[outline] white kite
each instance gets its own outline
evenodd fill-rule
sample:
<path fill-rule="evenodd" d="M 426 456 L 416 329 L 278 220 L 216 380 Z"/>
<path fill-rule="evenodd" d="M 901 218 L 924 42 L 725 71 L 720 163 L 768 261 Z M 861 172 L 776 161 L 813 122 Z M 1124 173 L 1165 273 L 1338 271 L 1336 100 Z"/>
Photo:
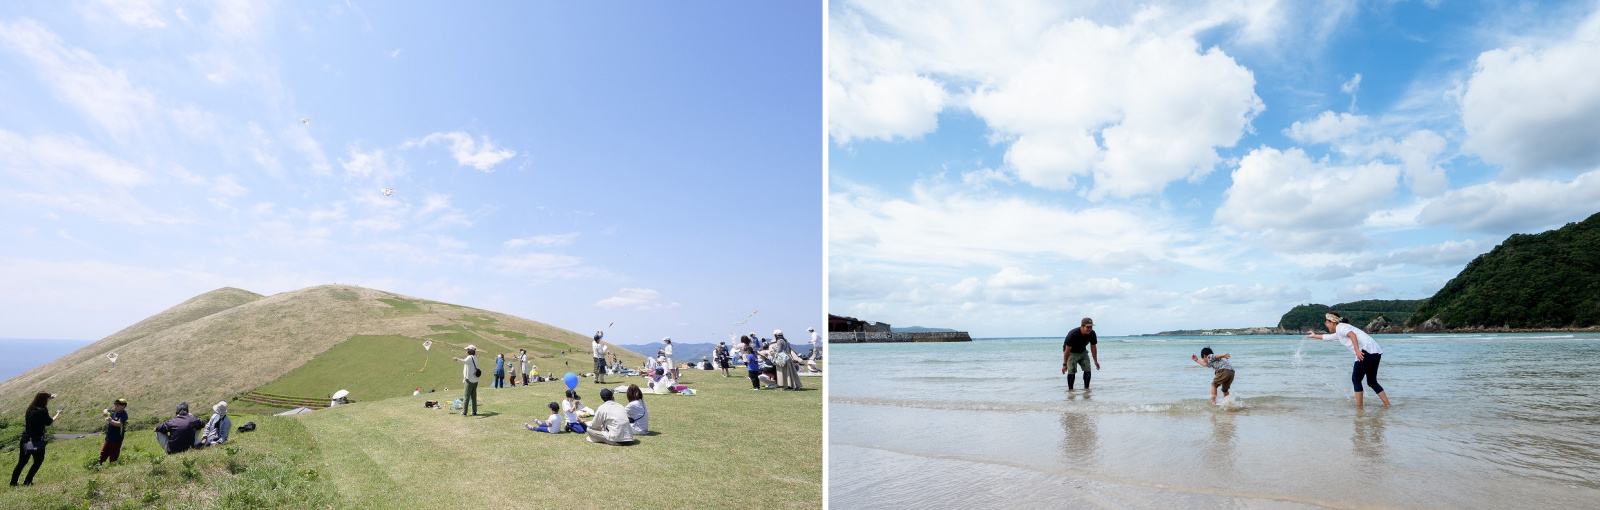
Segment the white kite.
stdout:
<path fill-rule="evenodd" d="M 114 369 L 118 358 L 118 354 L 114 352 L 110 352 L 106 356 L 111 362 Z"/>
<path fill-rule="evenodd" d="M 304 125 L 309 126 L 309 119 L 307 118 L 301 118 L 300 120 Z"/>
<path fill-rule="evenodd" d="M 384 197 L 390 197 L 394 194 L 395 190 L 391 188 L 383 188 L 382 193 Z"/>
<path fill-rule="evenodd" d="M 758 311 L 753 311 L 753 312 L 740 321 L 733 324 L 734 325 L 742 325 L 746 323 L 749 319 L 758 313 Z"/>
<path fill-rule="evenodd" d="M 431 346 L 432 344 L 431 340 L 425 340 L 423 343 L 424 350 L 427 351 L 431 350 Z"/>

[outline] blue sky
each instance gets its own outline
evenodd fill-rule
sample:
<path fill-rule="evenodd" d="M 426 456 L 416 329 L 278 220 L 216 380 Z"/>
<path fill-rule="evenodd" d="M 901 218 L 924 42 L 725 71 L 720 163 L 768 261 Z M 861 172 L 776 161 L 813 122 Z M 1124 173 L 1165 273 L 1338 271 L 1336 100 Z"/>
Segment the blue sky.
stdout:
<path fill-rule="evenodd" d="M 1002 2 L 831 1 L 826 106 L 829 119 L 829 312 L 895 324 L 959 328 L 981 336 L 1055 335 L 1091 315 L 1104 334 L 1138 334 L 1177 329 L 1269 326 L 1296 303 L 1428 298 L 1473 259 L 1515 233 L 1536 233 L 1600 213 L 1600 58 L 1600 4 L 1593 2 L 1314 1 L 1168 2 Z"/>
<path fill-rule="evenodd" d="M 96 1 L 8 3 L 0 11 L 0 282 L 0 337 L 97 339 L 199 293 L 230 285 L 268 295 L 326 283 L 348 283 L 504 312 L 583 332 L 614 322 L 613 341 L 638 344 L 670 336 L 687 342 L 723 340 L 727 333 L 819 326 L 822 290 L 821 7 L 805 3 L 698 2 L 690 5 L 555 3 L 188 2 L 184 1 Z M 745 326 L 731 324 L 760 309 Z"/>

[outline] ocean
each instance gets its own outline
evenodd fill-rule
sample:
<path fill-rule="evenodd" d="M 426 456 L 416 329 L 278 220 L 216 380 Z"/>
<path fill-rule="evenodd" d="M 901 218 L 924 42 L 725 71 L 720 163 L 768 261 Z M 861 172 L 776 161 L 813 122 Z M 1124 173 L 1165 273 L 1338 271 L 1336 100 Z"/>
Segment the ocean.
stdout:
<path fill-rule="evenodd" d="M 0 381 L 8 380 L 27 371 L 47 363 L 94 342 L 93 340 L 55 340 L 0 338 Z"/>
<path fill-rule="evenodd" d="M 1600 333 L 1567 334 L 1377 335 L 1384 352 L 1379 378 L 1394 406 L 1386 409 L 1369 388 L 1362 411 L 1355 408 L 1349 376 L 1354 357 L 1343 345 L 1291 336 L 1103 337 L 1098 344 L 1102 369 L 1094 372 L 1092 391 L 1069 391 L 1059 368 L 1061 338 L 980 339 L 962 343 L 842 344 L 830 347 L 829 501 L 832 508 L 1035 508 L 1600 508 Z M 1238 407 L 1220 408 L 1208 403 L 1212 371 L 1189 360 L 1205 346 L 1230 355 L 1237 375 L 1232 388 Z"/>

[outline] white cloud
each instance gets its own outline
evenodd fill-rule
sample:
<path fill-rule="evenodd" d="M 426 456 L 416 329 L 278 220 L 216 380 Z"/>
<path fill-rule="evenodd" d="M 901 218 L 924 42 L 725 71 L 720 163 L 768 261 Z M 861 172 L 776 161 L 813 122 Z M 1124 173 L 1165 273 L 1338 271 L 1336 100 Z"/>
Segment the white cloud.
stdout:
<path fill-rule="evenodd" d="M 1011 289 L 1037 289 L 1046 288 L 1053 277 L 1049 275 L 1032 275 L 1017 267 L 1005 267 L 986 281 L 987 288 L 1000 290 Z"/>
<path fill-rule="evenodd" d="M 1354 167 L 1333 167 L 1322 161 L 1312 161 L 1298 147 L 1285 151 L 1264 147 L 1254 150 L 1241 160 L 1238 168 L 1233 173 L 1233 184 L 1226 192 L 1225 202 L 1215 212 L 1216 223 L 1251 231 L 1267 244 L 1286 251 L 1347 251 L 1357 249 L 1367 244 L 1364 235 L 1357 229 L 1373 211 L 1380 209 L 1397 187 L 1399 167 L 1376 162 Z"/>
<path fill-rule="evenodd" d="M 1226 284 L 1201 288 L 1188 294 L 1188 298 L 1197 304 L 1211 304 L 1234 305 L 1257 302 L 1278 303 L 1299 300 L 1309 297 L 1309 292 L 1305 288 L 1291 289 L 1284 285 L 1265 286 L 1259 282 L 1249 287 L 1242 287 L 1232 284 Z"/>
<path fill-rule="evenodd" d="M 224 197 L 237 197 L 249 192 L 249 189 L 241 185 L 234 180 L 232 176 L 226 175 L 222 175 L 213 179 L 212 191 Z"/>
<path fill-rule="evenodd" d="M 1090 196 L 1124 197 L 1161 191 L 1171 181 L 1204 177 L 1220 159 L 1214 148 L 1233 146 L 1246 131 L 1252 118 L 1265 107 L 1255 94 L 1253 74 L 1216 48 L 1201 51 L 1193 39 L 1143 33 L 1139 27 L 1105 27 L 1082 19 L 1065 22 L 1042 35 L 1037 59 L 1014 74 L 1003 76 L 977 90 L 970 99 L 971 109 L 996 132 L 1014 141 L 1004 157 L 1020 179 L 1041 188 L 1062 189 L 1076 187 L 1075 178 L 1092 174 L 1096 183 Z"/>
<path fill-rule="evenodd" d="M 95 0 L 85 8 L 94 11 L 103 10 L 109 13 L 118 20 L 131 26 L 143 28 L 163 28 L 167 25 L 162 21 L 160 13 L 159 0 Z"/>
<path fill-rule="evenodd" d="M 544 235 L 525 238 L 509 239 L 502 244 L 509 248 L 514 248 L 527 245 L 550 246 L 562 246 L 569 245 L 579 237 L 580 233 L 576 232 L 557 235 Z"/>
<path fill-rule="evenodd" d="M 0 43 L 29 60 L 42 80 L 49 85 L 59 99 L 94 121 L 111 133 L 120 135 L 139 132 L 145 126 L 155 107 L 155 96 L 148 91 L 134 86 L 124 73 L 106 66 L 92 53 L 65 45 L 60 37 L 36 21 L 26 18 L 10 23 L 0 22 Z"/>
<path fill-rule="evenodd" d="M 1068 13 L 1082 6 L 1023 2 L 979 6 L 959 3 L 891 4 L 849 4 L 830 13 L 830 55 L 827 85 L 830 133 L 839 144 L 855 139 L 891 140 L 918 137 L 937 128 L 937 113 L 947 106 L 967 107 L 987 124 L 999 142 L 1009 144 L 1005 159 L 1019 180 L 1047 189 L 1075 189 L 1083 176 L 1095 178 L 1090 197 L 1124 197 L 1159 192 L 1171 181 L 1204 177 L 1219 160 L 1216 148 L 1234 145 L 1263 106 L 1253 91 L 1254 75 L 1216 48 L 1201 49 L 1193 37 L 1196 32 L 1246 19 L 1266 22 L 1262 9 L 1206 9 L 1199 23 L 1189 22 L 1194 12 L 1153 7 L 1111 15 L 1128 20 L 1122 25 L 1100 24 Z M 965 88 L 963 95 L 950 97 L 947 88 Z"/>
<path fill-rule="evenodd" d="M 1386 285 L 1374 283 L 1364 283 L 1347 286 L 1338 292 L 1338 299 L 1343 302 L 1370 299 L 1379 299 L 1379 294 L 1387 294 L 1391 291 Z"/>
<path fill-rule="evenodd" d="M 1523 176 L 1559 171 L 1588 170 L 1600 167 L 1600 57 L 1600 12 L 1593 14 L 1565 39 L 1540 45 L 1520 46 L 1491 50 L 1479 55 L 1461 98 L 1461 117 L 1467 136 L 1464 148 L 1491 163 L 1506 166 L 1508 174 Z"/>
<path fill-rule="evenodd" d="M 1600 169 L 1579 175 L 1568 182 L 1540 179 L 1526 179 L 1513 182 L 1490 182 L 1452 190 L 1445 193 L 1422 209 L 1417 218 L 1425 225 L 1450 225 L 1459 231 L 1498 234 L 1531 233 L 1557 227 L 1567 222 L 1581 220 L 1600 210 Z"/>
<path fill-rule="evenodd" d="M 402 53 L 402 49 L 398 48 L 390 52 L 390 57 L 393 58 L 398 58 L 398 56 Z"/>
<path fill-rule="evenodd" d="M 133 194 L 132 190 L 151 182 L 149 174 L 137 166 L 99 151 L 81 139 L 46 136 L 27 137 L 0 129 L 0 176 L 6 176 L 7 186 L 0 186 L 0 201 L 28 203 L 48 211 L 72 211 L 105 221 L 138 225 L 152 223 L 181 223 L 189 220 L 154 210 Z"/>
<path fill-rule="evenodd" d="M 1385 255 L 1363 255 L 1355 261 L 1344 264 L 1330 264 L 1323 267 L 1311 276 L 1318 280 L 1335 280 L 1377 270 L 1381 267 L 1407 265 L 1435 268 L 1447 268 L 1461 266 L 1478 256 L 1490 250 L 1495 243 L 1488 241 L 1470 239 L 1461 241 L 1447 241 L 1438 244 L 1414 247 L 1393 251 Z"/>
<path fill-rule="evenodd" d="M 421 147 L 437 142 L 449 142 L 451 154 L 459 165 L 472 167 L 488 173 L 499 163 L 516 155 L 515 151 L 496 147 L 487 136 L 483 136 L 478 140 L 474 140 L 471 135 L 460 131 L 453 132 L 435 132 L 419 140 L 406 142 L 402 147 Z"/>
<path fill-rule="evenodd" d="M 383 149 L 373 149 L 369 151 L 362 151 L 358 144 L 352 144 L 347 148 L 348 154 L 348 160 L 344 159 L 339 160 L 348 177 L 371 178 L 381 181 L 390 179 L 399 174 L 391 165 Z"/>
<path fill-rule="evenodd" d="M 678 302 L 666 303 L 659 303 L 660 293 L 652 289 L 640 288 L 626 288 L 618 290 L 618 295 L 595 302 L 594 306 L 602 308 L 617 308 L 630 307 L 640 310 L 645 310 L 676 307 L 681 306 Z"/>
<path fill-rule="evenodd" d="M 1298 142 L 1308 144 L 1330 143 L 1348 138 L 1370 128 L 1372 124 L 1371 119 L 1364 115 L 1356 115 L 1348 113 L 1336 113 L 1332 111 L 1325 111 L 1315 119 L 1303 122 L 1299 121 L 1293 123 L 1289 128 L 1284 130 L 1285 135 Z"/>
<path fill-rule="evenodd" d="M 1229 249 L 1205 246 L 1203 236 L 1186 227 L 1185 222 L 1161 212 L 1108 206 L 1076 209 L 1014 197 L 998 197 L 969 193 L 959 186 L 920 182 L 913 187 L 911 198 L 894 198 L 863 189 L 832 193 L 829 200 L 830 241 L 834 253 L 846 253 L 854 260 L 879 261 L 899 265 L 1020 267 L 1025 257 L 1045 255 L 1073 260 L 1090 260 L 1102 253 L 1140 253 L 1150 260 L 1166 260 L 1188 265 L 1216 266 L 1215 258 Z"/>

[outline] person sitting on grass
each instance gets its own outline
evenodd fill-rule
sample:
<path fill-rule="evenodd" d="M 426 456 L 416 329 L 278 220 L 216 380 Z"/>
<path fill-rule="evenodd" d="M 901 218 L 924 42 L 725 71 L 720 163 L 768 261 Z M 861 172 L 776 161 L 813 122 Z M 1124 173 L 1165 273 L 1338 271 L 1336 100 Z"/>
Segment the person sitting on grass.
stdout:
<path fill-rule="evenodd" d="M 201 446 L 206 446 L 223 443 L 227 441 L 231 423 L 227 415 L 228 404 L 224 401 L 215 404 L 213 408 L 214 414 L 206 424 L 202 435 Z"/>
<path fill-rule="evenodd" d="M 564 421 L 557 402 L 550 402 L 548 406 L 552 414 L 548 417 L 547 421 L 536 421 L 531 424 L 525 422 L 525 427 L 529 430 L 539 432 L 545 432 L 554 434 L 562 432 L 564 428 Z"/>
<path fill-rule="evenodd" d="M 629 422 L 627 410 L 621 405 L 615 402 L 613 392 L 609 389 L 601 389 L 600 394 L 603 403 L 596 411 L 594 418 L 588 425 L 587 440 L 591 442 L 596 442 L 617 445 L 627 444 L 633 442 L 633 429 Z"/>
<path fill-rule="evenodd" d="M 183 452 L 188 450 L 197 444 L 197 432 L 203 428 L 204 424 L 197 418 L 190 414 L 189 402 L 181 402 L 176 407 L 175 416 L 167 421 L 156 426 L 154 430 L 158 444 L 169 455 Z"/>
<path fill-rule="evenodd" d="M 581 401 L 575 390 L 570 389 L 566 391 L 565 399 L 561 404 L 561 408 L 566 430 L 577 433 L 583 433 L 586 429 L 586 424 L 578 419 L 577 412 L 581 407 Z"/>
<path fill-rule="evenodd" d="M 648 410 L 643 401 L 643 391 L 636 385 L 631 384 L 627 387 L 626 396 L 628 402 L 625 406 L 634 434 L 644 435 L 648 433 Z"/>
<path fill-rule="evenodd" d="M 1198 357 L 1191 354 L 1191 359 L 1202 366 L 1214 369 L 1214 378 L 1211 384 L 1210 396 L 1212 405 L 1217 405 L 1216 398 L 1219 386 L 1225 398 L 1229 396 L 1229 392 L 1235 373 L 1229 361 L 1230 354 L 1226 353 L 1219 355 L 1214 355 L 1212 350 L 1208 347 L 1203 347 Z"/>

